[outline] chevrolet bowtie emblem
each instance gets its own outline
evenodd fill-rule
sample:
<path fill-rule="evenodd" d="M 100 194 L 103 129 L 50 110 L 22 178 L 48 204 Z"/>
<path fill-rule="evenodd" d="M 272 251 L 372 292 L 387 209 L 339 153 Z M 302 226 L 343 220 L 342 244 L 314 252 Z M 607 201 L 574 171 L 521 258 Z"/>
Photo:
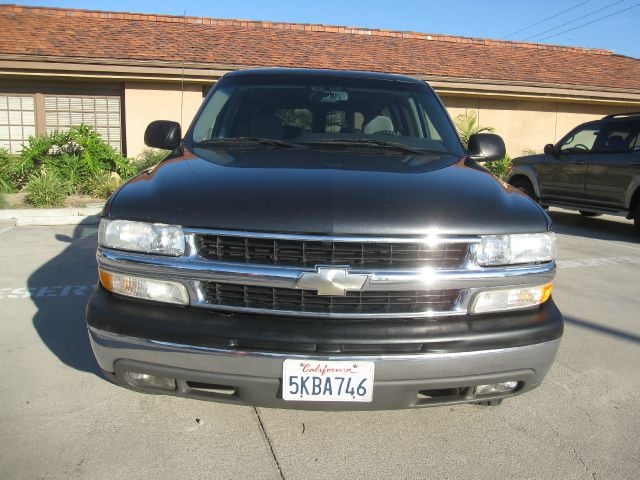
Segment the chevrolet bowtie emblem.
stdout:
<path fill-rule="evenodd" d="M 338 295 L 345 296 L 347 291 L 360 291 L 370 276 L 367 274 L 350 274 L 346 268 L 316 267 L 316 272 L 306 272 L 300 275 L 295 284 L 295 288 L 302 289 L 313 290 L 317 291 L 318 295 Z"/>

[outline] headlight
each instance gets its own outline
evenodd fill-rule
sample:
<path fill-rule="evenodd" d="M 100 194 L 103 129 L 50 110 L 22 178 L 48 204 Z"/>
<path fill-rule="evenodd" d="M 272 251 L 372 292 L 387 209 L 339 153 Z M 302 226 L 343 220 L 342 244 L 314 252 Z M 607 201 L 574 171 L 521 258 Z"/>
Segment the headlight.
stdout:
<path fill-rule="evenodd" d="M 185 250 L 185 238 L 180 226 L 147 223 L 131 221 L 102 219 L 99 228 L 99 245 L 115 249 L 174 256 L 183 255 Z"/>
<path fill-rule="evenodd" d="M 176 282 L 135 276 L 110 272 L 100 269 L 99 272 L 100 281 L 104 288 L 113 293 L 126 296 L 148 300 L 169 303 L 185 305 L 189 304 L 189 296 L 186 287 L 180 283 Z"/>
<path fill-rule="evenodd" d="M 471 309 L 471 313 L 484 313 L 517 309 L 535 306 L 545 302 L 550 298 L 553 287 L 551 283 L 539 286 L 514 288 L 484 291 L 477 294 Z"/>
<path fill-rule="evenodd" d="M 543 233 L 503 235 L 490 235 L 482 237 L 477 250 L 477 260 L 479 265 L 484 266 L 513 265 L 517 264 L 547 262 L 555 259 L 556 252 L 555 241 L 555 233 L 551 232 Z"/>

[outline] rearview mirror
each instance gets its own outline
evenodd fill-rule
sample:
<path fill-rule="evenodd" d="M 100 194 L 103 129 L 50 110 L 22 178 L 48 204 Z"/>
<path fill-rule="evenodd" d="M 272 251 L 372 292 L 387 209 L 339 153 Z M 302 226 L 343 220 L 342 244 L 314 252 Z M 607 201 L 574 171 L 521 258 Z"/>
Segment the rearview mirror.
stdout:
<path fill-rule="evenodd" d="M 500 136 L 494 134 L 484 133 L 473 134 L 469 139 L 468 148 L 468 153 L 471 158 L 477 161 L 484 162 L 504 159 L 506 155 L 506 148 L 504 142 Z"/>
<path fill-rule="evenodd" d="M 181 128 L 179 123 L 165 120 L 158 120 L 150 123 L 146 129 L 144 136 L 144 141 L 147 146 L 167 150 L 174 150 L 181 144 Z"/>
<path fill-rule="evenodd" d="M 553 144 L 548 144 L 544 146 L 544 153 L 548 155 L 554 155 L 557 153 Z"/>

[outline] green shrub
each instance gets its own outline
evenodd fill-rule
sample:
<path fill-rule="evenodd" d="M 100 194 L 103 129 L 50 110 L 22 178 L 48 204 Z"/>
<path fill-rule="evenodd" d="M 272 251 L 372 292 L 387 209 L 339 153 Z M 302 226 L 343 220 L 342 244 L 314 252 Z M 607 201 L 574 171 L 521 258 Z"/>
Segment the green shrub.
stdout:
<path fill-rule="evenodd" d="M 72 128 L 67 132 L 55 131 L 47 135 L 36 137 L 30 137 L 22 151 L 17 169 L 18 188 L 31 180 L 31 176 L 38 172 L 41 167 L 45 167 L 47 172 L 63 180 L 68 193 L 86 193 L 86 185 L 103 173 L 117 172 L 122 178 L 129 178 L 137 172 L 136 166 L 108 145 L 92 127 L 82 125 Z"/>
<path fill-rule="evenodd" d="M 84 186 L 84 193 L 88 194 L 96 198 L 100 198 L 105 199 L 109 197 L 119 188 L 122 183 L 122 180 L 117 173 L 100 172 L 100 173 L 88 180 Z"/>
<path fill-rule="evenodd" d="M 507 155 L 504 159 L 488 162 L 484 162 L 483 166 L 497 177 L 501 179 L 505 176 L 509 169 L 511 164 L 511 158 Z"/>
<path fill-rule="evenodd" d="M 17 167 L 18 163 L 14 157 L 9 155 L 6 150 L 0 148 L 0 193 L 14 193 L 17 189 Z"/>
<path fill-rule="evenodd" d="M 65 198 L 67 196 L 69 187 L 56 173 L 48 172 L 44 166 L 39 172 L 30 175 L 25 187 L 27 201 L 37 207 L 63 207 Z"/>
<path fill-rule="evenodd" d="M 153 166 L 154 166 L 166 158 L 170 152 L 166 150 L 148 149 L 144 149 L 137 157 L 134 161 L 138 172 L 142 171 Z"/>

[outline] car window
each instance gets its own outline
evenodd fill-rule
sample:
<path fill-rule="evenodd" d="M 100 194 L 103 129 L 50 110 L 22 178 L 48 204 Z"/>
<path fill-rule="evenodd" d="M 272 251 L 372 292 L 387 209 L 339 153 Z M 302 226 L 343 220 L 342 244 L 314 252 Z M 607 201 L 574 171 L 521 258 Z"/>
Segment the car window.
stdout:
<path fill-rule="evenodd" d="M 198 142 L 220 139 L 255 137 L 307 144 L 315 144 L 319 142 L 375 140 L 404 144 L 408 147 L 461 155 L 461 145 L 443 108 L 430 90 L 415 85 L 396 82 L 380 82 L 328 80 L 323 83 L 324 78 L 296 79 L 288 83 L 286 78 L 266 82 L 259 77 L 254 79 L 246 79 L 236 85 L 233 79 L 227 80 L 211 94 L 195 122 L 192 132 L 193 141 Z"/>
<path fill-rule="evenodd" d="M 640 151 L 640 128 L 639 128 L 635 135 L 635 137 L 630 143 L 631 147 L 631 151 L 636 152 Z"/>
<path fill-rule="evenodd" d="M 640 126 L 632 124 L 618 124 L 612 125 L 604 126 L 598 142 L 598 152 L 607 153 L 629 153 L 638 147 L 638 133 Z"/>
<path fill-rule="evenodd" d="M 287 109 L 281 109 L 276 111 L 275 114 L 284 127 L 288 127 L 299 128 L 305 131 L 310 131 L 312 124 L 312 113 L 310 110 L 303 108 L 289 108 Z"/>
<path fill-rule="evenodd" d="M 588 153 L 592 151 L 599 131 L 599 126 L 592 125 L 590 126 L 575 130 L 564 139 L 563 140 L 560 146 L 560 152 L 565 153 Z"/>

